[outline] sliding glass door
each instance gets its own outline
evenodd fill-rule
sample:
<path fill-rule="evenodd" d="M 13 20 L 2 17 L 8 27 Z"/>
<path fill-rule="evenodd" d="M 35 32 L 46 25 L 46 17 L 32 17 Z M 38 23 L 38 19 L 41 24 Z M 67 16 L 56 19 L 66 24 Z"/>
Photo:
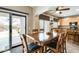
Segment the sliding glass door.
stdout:
<path fill-rule="evenodd" d="M 26 23 L 26 19 L 25 21 L 26 17 L 26 16 L 18 14 L 10 13 L 4 12 L 0 12 L 0 52 L 5 51 L 9 50 L 7 49 L 12 49 L 12 47 L 16 46 L 21 44 L 20 34 L 25 34 L 26 32 L 26 25 L 25 27 Z"/>
<path fill-rule="evenodd" d="M 0 51 L 3 51 L 9 49 L 9 14 L 8 13 L 4 13 L 0 12 Z"/>
<path fill-rule="evenodd" d="M 15 46 L 21 44 L 20 34 L 25 34 L 25 17 L 16 15 L 12 15 L 12 46 Z"/>

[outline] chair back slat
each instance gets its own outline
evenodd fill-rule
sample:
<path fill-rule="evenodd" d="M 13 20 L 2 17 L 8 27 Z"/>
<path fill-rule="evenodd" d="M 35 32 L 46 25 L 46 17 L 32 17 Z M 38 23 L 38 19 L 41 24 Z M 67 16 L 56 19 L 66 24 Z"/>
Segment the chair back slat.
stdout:
<path fill-rule="evenodd" d="M 26 38 L 25 34 L 22 34 L 21 37 L 21 39 L 23 47 L 23 52 L 28 52 L 28 47 Z"/>
<path fill-rule="evenodd" d="M 56 49 L 60 52 L 64 52 L 64 44 L 66 44 L 66 42 L 67 32 L 63 32 L 59 34 L 59 36 Z"/>
<path fill-rule="evenodd" d="M 59 52 L 59 50 L 61 43 L 61 38 L 62 40 L 61 35 L 60 33 L 58 39 L 56 48 Z"/>

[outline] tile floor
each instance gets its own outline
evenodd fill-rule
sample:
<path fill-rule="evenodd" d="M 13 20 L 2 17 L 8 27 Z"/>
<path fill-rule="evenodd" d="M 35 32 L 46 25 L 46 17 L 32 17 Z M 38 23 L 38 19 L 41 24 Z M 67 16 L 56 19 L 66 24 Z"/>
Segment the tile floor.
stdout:
<path fill-rule="evenodd" d="M 70 41 L 67 41 L 67 53 L 79 53 L 79 43 L 75 42 L 72 41 L 72 40 L 68 40 Z M 22 53 L 22 46 L 18 46 L 20 47 L 14 48 L 10 51 L 4 52 L 7 53 Z"/>
<path fill-rule="evenodd" d="M 74 42 L 71 40 L 69 41 L 67 41 L 67 53 L 79 53 L 79 42 Z"/>

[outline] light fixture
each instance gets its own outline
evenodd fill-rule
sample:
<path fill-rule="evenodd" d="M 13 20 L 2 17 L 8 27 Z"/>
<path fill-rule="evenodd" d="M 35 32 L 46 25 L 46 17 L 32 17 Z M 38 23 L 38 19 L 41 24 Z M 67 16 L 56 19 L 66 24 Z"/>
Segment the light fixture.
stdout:
<path fill-rule="evenodd" d="M 62 14 L 61 10 L 59 13 L 60 14 Z"/>
<path fill-rule="evenodd" d="M 56 11 L 56 14 L 62 14 L 62 12 L 60 11 Z"/>

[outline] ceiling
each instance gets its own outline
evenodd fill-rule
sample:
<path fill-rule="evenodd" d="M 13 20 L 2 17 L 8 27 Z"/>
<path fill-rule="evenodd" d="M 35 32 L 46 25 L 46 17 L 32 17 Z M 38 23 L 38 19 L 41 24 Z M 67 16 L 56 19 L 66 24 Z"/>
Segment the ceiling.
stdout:
<path fill-rule="evenodd" d="M 79 15 L 79 6 L 63 6 L 66 8 L 70 8 L 70 10 L 57 11 L 56 10 L 57 6 L 35 6 L 31 8 L 34 8 L 36 12 L 35 11 L 35 15 L 44 14 L 50 15 L 51 16 L 62 17 L 75 16 Z M 62 14 L 59 13 L 60 11 L 61 13 Z"/>

